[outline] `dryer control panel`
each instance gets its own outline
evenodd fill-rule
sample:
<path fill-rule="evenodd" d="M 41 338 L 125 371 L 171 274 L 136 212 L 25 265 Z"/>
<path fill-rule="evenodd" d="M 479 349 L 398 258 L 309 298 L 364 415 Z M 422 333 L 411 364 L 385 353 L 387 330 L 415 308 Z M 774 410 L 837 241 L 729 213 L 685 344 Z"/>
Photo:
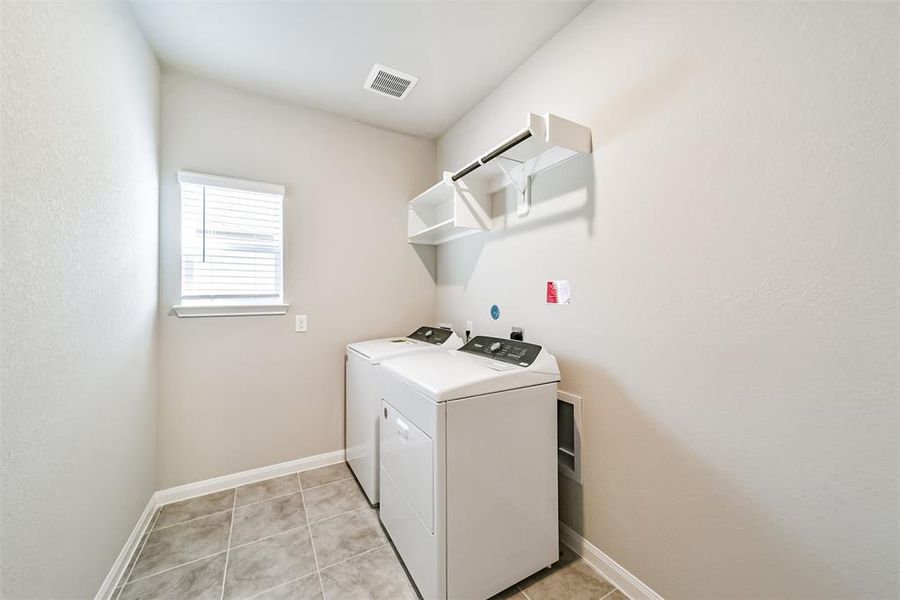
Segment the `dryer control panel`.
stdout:
<path fill-rule="evenodd" d="M 534 362 L 541 350 L 541 346 L 521 341 L 483 336 L 477 336 L 458 349 L 460 351 L 523 367 L 528 367 Z"/>
<path fill-rule="evenodd" d="M 443 328 L 423 326 L 407 336 L 410 339 L 437 345 L 443 344 L 445 342 L 453 335 L 452 331 Z"/>

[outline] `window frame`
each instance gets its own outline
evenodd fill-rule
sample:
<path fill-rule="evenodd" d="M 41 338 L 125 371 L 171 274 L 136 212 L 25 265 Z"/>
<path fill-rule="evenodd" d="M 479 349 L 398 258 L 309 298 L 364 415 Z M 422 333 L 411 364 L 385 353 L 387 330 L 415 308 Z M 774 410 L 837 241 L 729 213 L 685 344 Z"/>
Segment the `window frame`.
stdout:
<path fill-rule="evenodd" d="M 171 307 L 177 317 L 256 316 L 267 315 L 285 315 L 291 305 L 284 302 L 285 281 L 284 276 L 284 232 L 285 186 L 282 185 L 187 171 L 177 171 L 179 207 L 178 213 L 179 219 L 178 251 L 179 263 L 179 302 Z M 207 302 L 200 300 L 185 300 L 183 296 L 183 248 L 182 231 L 183 217 L 181 201 L 182 195 L 182 187 L 183 183 L 204 185 L 237 190 L 277 195 L 281 196 L 280 235 L 280 288 L 281 295 L 277 302 L 229 302 L 227 298 L 217 301 L 211 299 Z"/>

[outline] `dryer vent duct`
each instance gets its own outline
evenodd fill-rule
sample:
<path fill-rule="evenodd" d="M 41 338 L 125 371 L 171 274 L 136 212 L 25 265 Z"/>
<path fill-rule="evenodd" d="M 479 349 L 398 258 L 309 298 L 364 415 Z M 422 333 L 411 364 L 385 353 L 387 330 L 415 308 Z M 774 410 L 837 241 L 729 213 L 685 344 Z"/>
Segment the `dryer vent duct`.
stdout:
<path fill-rule="evenodd" d="M 405 98 L 418 81 L 418 78 L 398 70 L 376 63 L 373 67 L 364 84 L 365 88 L 378 94 L 392 98 L 401 100 Z"/>

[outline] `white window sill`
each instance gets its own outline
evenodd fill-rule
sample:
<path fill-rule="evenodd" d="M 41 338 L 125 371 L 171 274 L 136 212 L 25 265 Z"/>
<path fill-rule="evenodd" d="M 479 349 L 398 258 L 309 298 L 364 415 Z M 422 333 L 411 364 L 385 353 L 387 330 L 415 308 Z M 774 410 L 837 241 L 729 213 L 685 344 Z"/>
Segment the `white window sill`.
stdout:
<path fill-rule="evenodd" d="M 278 315 L 285 315 L 289 308 L 290 304 L 247 304 L 243 305 L 176 305 L 172 307 L 178 318 L 201 317 L 251 316 Z"/>

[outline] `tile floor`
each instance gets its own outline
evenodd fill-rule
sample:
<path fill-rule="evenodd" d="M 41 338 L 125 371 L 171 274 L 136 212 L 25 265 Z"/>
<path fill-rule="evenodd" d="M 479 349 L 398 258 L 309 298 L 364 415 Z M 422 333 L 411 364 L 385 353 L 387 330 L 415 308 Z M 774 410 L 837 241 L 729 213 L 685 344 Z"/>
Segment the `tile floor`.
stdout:
<path fill-rule="evenodd" d="M 345 599 L 412 600 L 418 597 L 378 522 L 377 514 L 369 505 L 344 463 L 288 475 L 163 506 L 157 511 L 111 600 L 192 599 L 230 600 L 254 598 L 261 600 L 341 600 Z M 576 600 L 627 600 L 626 596 L 596 574 L 587 564 L 564 546 L 561 561 L 497 595 L 493 600 L 544 600 L 564 598 Z"/>
<path fill-rule="evenodd" d="M 495 596 L 491 600 L 629 600 L 627 596 L 598 574 L 569 548 L 561 543 L 561 559 L 550 568 L 539 572 Z"/>

